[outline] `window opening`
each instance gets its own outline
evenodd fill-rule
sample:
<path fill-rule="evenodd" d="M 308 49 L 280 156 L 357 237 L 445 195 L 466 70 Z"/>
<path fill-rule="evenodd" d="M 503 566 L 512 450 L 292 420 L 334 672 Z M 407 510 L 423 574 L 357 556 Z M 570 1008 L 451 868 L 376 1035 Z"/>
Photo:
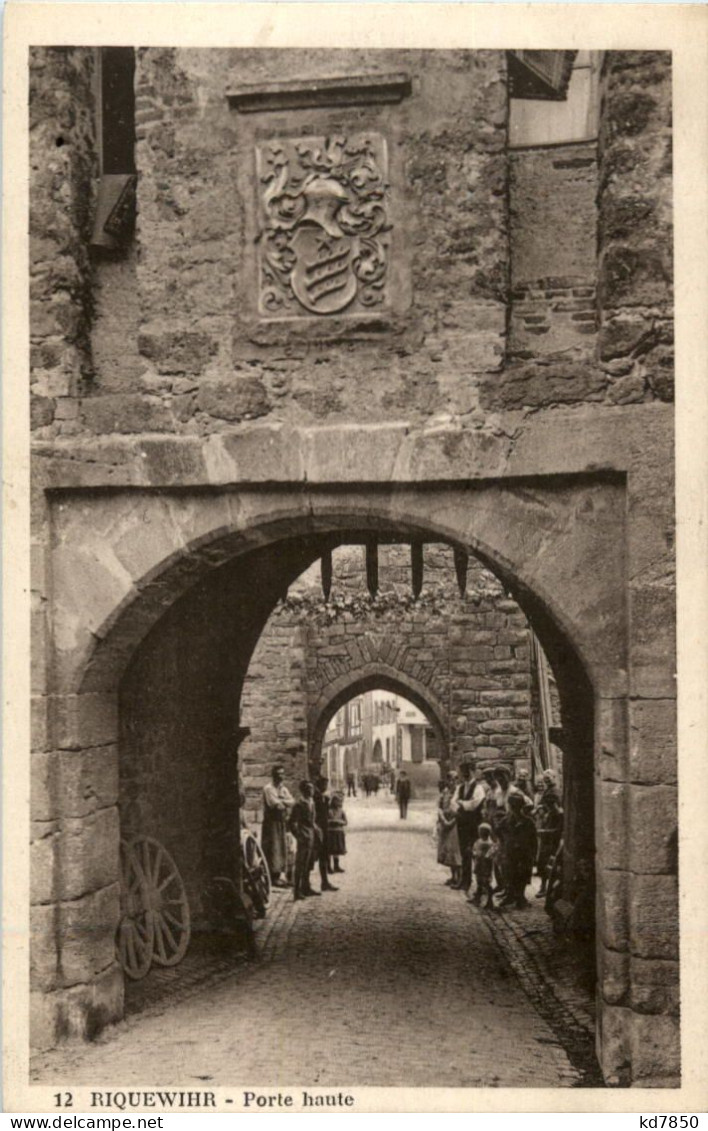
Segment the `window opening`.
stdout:
<path fill-rule="evenodd" d="M 136 177 L 135 158 L 135 95 L 134 91 L 135 53 L 133 48 L 112 47 L 100 49 L 98 54 L 97 127 L 101 173 L 98 189 L 92 245 L 110 250 L 122 247 L 129 242 L 134 229 Z"/>

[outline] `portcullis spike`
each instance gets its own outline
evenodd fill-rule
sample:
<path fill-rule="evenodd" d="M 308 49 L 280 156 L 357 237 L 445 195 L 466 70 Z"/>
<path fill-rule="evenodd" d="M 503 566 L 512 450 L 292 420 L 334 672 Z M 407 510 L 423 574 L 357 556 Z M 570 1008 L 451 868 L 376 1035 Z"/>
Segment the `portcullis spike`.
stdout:
<path fill-rule="evenodd" d="M 378 590 L 378 546 L 376 538 L 370 538 L 366 544 L 366 567 L 367 585 L 369 592 L 372 597 L 376 597 Z"/>
<path fill-rule="evenodd" d="M 328 602 L 330 595 L 332 583 L 332 552 L 330 548 L 323 552 L 321 559 L 321 583 L 325 602 Z"/>
<path fill-rule="evenodd" d="M 469 558 L 467 553 L 464 550 L 454 549 L 454 562 L 458 585 L 461 597 L 465 596 L 467 581 L 467 574 Z"/>
<path fill-rule="evenodd" d="M 419 597 L 422 590 L 424 569 L 423 564 L 423 542 L 411 542 L 411 559 L 412 587 L 413 595 L 416 600 Z"/>

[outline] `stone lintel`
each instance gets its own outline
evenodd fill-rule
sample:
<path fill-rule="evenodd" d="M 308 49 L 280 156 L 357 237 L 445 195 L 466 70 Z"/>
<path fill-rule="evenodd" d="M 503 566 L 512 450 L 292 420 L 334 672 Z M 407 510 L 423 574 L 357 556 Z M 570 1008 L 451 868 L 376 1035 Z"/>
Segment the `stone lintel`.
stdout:
<path fill-rule="evenodd" d="M 494 427 L 472 428 L 447 419 L 426 428 L 409 421 L 294 427 L 285 424 L 245 425 L 205 438 L 152 435 L 142 437 L 114 435 L 76 443 L 42 442 L 34 446 L 35 462 L 44 490 L 79 489 L 97 487 L 214 487 L 296 483 L 323 484 L 328 482 L 405 483 L 475 481 L 523 477 L 623 474 L 633 468 L 634 449 L 642 445 L 648 426 L 674 428 L 671 406 L 650 404 L 625 408 L 556 411 L 551 419 L 527 420 L 517 413 L 500 414 Z"/>
<path fill-rule="evenodd" d="M 405 73 L 349 75 L 340 77 L 235 85 L 228 88 L 226 94 L 230 106 L 242 113 L 249 113 L 319 107 L 397 103 L 411 94 L 412 84 L 410 76 Z"/>

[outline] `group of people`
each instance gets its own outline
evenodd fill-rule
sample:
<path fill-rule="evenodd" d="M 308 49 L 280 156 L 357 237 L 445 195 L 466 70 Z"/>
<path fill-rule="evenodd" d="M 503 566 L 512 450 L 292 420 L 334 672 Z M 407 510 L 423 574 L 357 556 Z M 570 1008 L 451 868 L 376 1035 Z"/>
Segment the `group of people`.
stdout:
<path fill-rule="evenodd" d="M 285 784 L 284 767 L 274 766 L 272 772 L 272 781 L 263 789 L 263 821 L 261 835 L 261 846 L 268 865 L 273 887 L 292 888 L 295 901 L 339 889 L 330 882 L 330 875 L 344 873 L 339 859 L 346 854 L 346 817 L 341 793 L 330 794 L 328 778 L 320 776 L 315 782 L 305 781 L 300 782 L 300 798 L 296 801 Z M 311 874 L 316 864 L 319 870 L 320 892 L 312 887 Z"/>
<path fill-rule="evenodd" d="M 441 782 L 437 822 L 437 862 L 451 870 L 448 886 L 465 892 L 471 902 L 490 910 L 512 906 L 521 909 L 529 906 L 526 895 L 535 864 L 543 882 L 538 896 L 545 894 L 548 867 L 557 850 L 562 836 L 563 814 L 555 774 L 551 769 L 544 772 L 534 795 L 527 771 L 521 770 L 514 781 L 506 765 L 481 768 L 463 760 L 457 774 L 452 773 Z"/>
<path fill-rule="evenodd" d="M 471 902 L 491 910 L 501 907 L 528 908 L 526 893 L 535 865 L 542 882 L 537 896 L 545 895 L 549 866 L 561 843 L 563 824 L 561 799 L 553 770 L 545 770 L 534 793 L 526 770 L 520 770 L 514 781 L 506 764 L 483 768 L 463 760 L 457 771 L 441 781 L 437 817 L 437 862 L 451 870 L 447 885 L 466 893 Z M 336 889 L 329 876 L 344 873 L 340 860 L 346 853 L 346 819 L 342 793 L 330 793 L 327 777 L 299 783 L 300 797 L 296 801 L 285 784 L 283 766 L 273 766 L 271 782 L 264 788 L 261 844 L 274 887 L 292 888 L 295 901 Z M 394 785 L 401 819 L 406 817 L 412 784 L 403 770 Z M 317 864 L 321 890 L 313 889 L 310 875 Z"/>

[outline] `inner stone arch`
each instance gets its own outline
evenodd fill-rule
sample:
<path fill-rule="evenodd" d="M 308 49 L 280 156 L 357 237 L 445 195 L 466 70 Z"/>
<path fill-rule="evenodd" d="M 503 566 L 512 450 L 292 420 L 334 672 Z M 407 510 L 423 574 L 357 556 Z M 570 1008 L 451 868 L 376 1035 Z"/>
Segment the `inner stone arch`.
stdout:
<path fill-rule="evenodd" d="M 308 744 L 310 765 L 316 769 L 325 732 L 335 713 L 350 699 L 365 692 L 378 689 L 387 690 L 408 700 L 421 710 L 429 719 L 436 732 L 440 749 L 446 763 L 449 758 L 450 730 L 447 709 L 432 689 L 411 675 L 379 660 L 373 660 L 341 676 L 325 688 L 308 713 Z"/>

